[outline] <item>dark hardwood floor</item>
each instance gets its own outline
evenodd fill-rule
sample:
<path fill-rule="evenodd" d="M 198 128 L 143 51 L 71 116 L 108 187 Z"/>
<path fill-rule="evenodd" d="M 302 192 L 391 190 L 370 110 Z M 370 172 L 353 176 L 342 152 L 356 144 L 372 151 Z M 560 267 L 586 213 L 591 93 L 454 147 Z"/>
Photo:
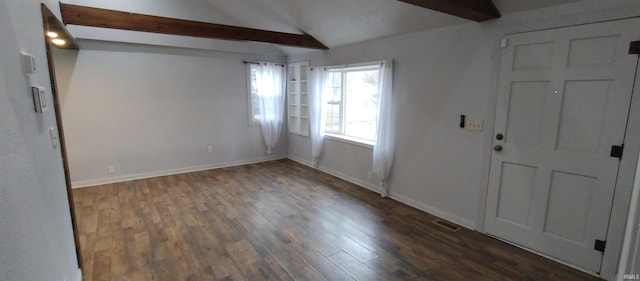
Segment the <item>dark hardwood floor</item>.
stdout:
<path fill-rule="evenodd" d="M 594 277 L 465 228 L 455 232 L 432 223 L 437 218 L 339 179 L 288 160 L 271 162 L 77 189 L 73 191 L 79 227 L 85 281 L 113 280 L 117 281 L 152 280 L 160 281 L 197 280 L 467 280 L 516 280 L 523 281 L 546 280 L 601 280 Z"/>

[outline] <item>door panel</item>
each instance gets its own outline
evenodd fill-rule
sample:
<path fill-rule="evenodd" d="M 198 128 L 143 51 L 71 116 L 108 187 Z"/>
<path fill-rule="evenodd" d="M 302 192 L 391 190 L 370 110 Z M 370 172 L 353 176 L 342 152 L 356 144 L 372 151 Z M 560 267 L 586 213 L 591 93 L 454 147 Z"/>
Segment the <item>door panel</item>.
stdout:
<path fill-rule="evenodd" d="M 636 64 L 635 57 L 627 54 L 628 43 L 640 38 L 633 27 L 640 25 L 640 19 L 626 20 L 510 35 L 506 38 L 509 46 L 502 52 L 494 134 L 504 134 L 503 140 L 494 139 L 493 145 L 502 145 L 502 150 L 493 151 L 484 230 L 493 235 L 594 272 L 599 272 L 603 254 L 593 249 L 595 239 L 605 240 L 617 174 L 619 160 L 609 156 L 610 146 L 622 144 L 631 95 Z"/>
<path fill-rule="evenodd" d="M 510 163 L 503 163 L 503 171 L 500 186 L 497 217 L 511 223 L 518 224 L 522 227 L 529 228 L 530 224 L 529 213 L 535 176 L 537 168 L 533 167 Z"/>
<path fill-rule="evenodd" d="M 587 246 L 586 235 L 586 227 L 589 220 L 589 210 L 593 208 L 592 204 L 592 191 L 595 186 L 596 179 L 592 177 L 567 173 L 566 172 L 552 171 L 551 180 L 545 223 L 543 231 L 546 235 L 554 236 L 579 245 Z"/>
<path fill-rule="evenodd" d="M 606 65 L 610 65 L 614 64 L 616 46 L 620 41 L 618 34 L 613 36 L 598 36 L 587 38 L 572 39 L 570 42 L 568 68 L 584 67 L 589 67 Z"/>
<path fill-rule="evenodd" d="M 549 69 L 551 66 L 551 56 L 553 48 L 553 42 L 543 42 L 539 43 L 529 44 L 524 44 L 520 45 L 515 48 L 513 70 L 517 71 L 524 70 L 545 69 Z"/>
<path fill-rule="evenodd" d="M 557 148 L 561 149 L 582 151 L 589 152 L 597 152 L 604 123 L 604 117 L 609 94 L 609 90 L 612 80 L 587 80 L 585 81 L 568 81 L 565 83 L 564 98 L 562 104 Z"/>
<path fill-rule="evenodd" d="M 548 81 L 535 81 L 533 82 L 515 82 L 511 85 L 511 89 L 506 133 L 509 137 L 507 141 L 511 143 L 522 144 L 528 144 L 537 145 L 541 137 L 541 129 L 542 125 L 545 100 L 545 93 L 549 91 L 550 86 Z"/>

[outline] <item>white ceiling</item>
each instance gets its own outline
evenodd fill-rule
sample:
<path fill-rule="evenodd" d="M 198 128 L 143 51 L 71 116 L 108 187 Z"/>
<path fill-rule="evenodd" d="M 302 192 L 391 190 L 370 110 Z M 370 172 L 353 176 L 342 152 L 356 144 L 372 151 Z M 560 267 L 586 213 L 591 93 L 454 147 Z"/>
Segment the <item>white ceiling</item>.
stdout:
<path fill-rule="evenodd" d="M 205 0 L 228 18 L 232 19 L 242 26 L 286 32 L 297 33 L 305 32 L 311 35 L 329 47 L 333 47 L 367 40 L 446 26 L 466 22 L 467 20 L 394 0 L 238 0 Z M 493 0 L 503 15 L 515 12 L 574 2 L 579 0 Z"/>
<path fill-rule="evenodd" d="M 582 1 L 580 0 L 493 0 L 494 3 L 503 15 L 518 12 L 537 9 L 545 7 L 560 5 L 575 2 Z"/>
<path fill-rule="evenodd" d="M 308 33 L 329 47 L 333 47 L 380 38 L 430 29 L 467 22 L 467 20 L 394 0 L 226 0 L 114 0 L 110 1 L 96 0 L 62 0 L 66 3 L 111 9 L 146 14 L 240 26 L 292 33 Z M 502 15 L 580 1 L 581 0 L 493 0 Z M 280 48 L 284 54 L 296 52 L 295 48 L 284 48 Z M 80 37 L 89 37 L 85 27 Z M 91 28 L 89 33 L 101 32 L 95 28 Z M 104 36 L 97 36 L 102 40 L 109 39 Z"/>

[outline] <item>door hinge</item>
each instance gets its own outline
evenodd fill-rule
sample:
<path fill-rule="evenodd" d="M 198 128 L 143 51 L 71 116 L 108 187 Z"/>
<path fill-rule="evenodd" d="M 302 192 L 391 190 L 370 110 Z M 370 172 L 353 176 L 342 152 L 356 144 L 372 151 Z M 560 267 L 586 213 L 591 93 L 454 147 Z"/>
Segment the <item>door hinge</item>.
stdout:
<path fill-rule="evenodd" d="M 629 54 L 636 54 L 636 55 L 640 54 L 640 41 L 634 41 L 630 43 L 629 50 Z"/>
<path fill-rule="evenodd" d="M 623 155 L 624 145 L 624 144 L 620 145 L 615 145 L 611 146 L 610 156 L 613 157 L 615 157 L 621 159 L 622 155 Z"/>
<path fill-rule="evenodd" d="M 606 241 L 596 239 L 595 241 L 594 248 L 596 250 L 602 252 L 604 252 L 606 245 Z"/>

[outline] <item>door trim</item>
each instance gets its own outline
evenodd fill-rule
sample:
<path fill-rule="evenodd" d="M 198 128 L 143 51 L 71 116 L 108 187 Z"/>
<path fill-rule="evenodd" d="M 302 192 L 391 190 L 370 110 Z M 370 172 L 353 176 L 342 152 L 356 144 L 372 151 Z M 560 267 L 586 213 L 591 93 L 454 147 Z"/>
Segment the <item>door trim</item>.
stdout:
<path fill-rule="evenodd" d="M 604 253 L 601 269 L 601 276 L 606 279 L 613 280 L 616 276 L 619 263 L 629 209 L 635 173 L 638 162 L 638 154 L 640 151 L 640 81 L 638 75 L 638 69 L 640 61 L 637 57 L 636 70 L 627 123 L 627 129 L 624 136 L 625 150 L 621 159 L 615 189 L 612 208 L 607 234 L 607 247 Z"/>
<path fill-rule="evenodd" d="M 68 162 L 67 151 L 63 125 L 62 122 L 61 110 L 58 92 L 57 83 L 55 72 L 55 67 L 53 61 L 51 46 L 47 39 L 46 35 L 43 33 L 48 68 L 52 91 L 53 101 L 60 148 L 65 179 L 66 188 L 70 211 L 71 221 L 74 237 L 75 247 L 77 258 L 78 267 L 82 270 L 83 266 L 82 256 L 80 248 L 80 241 L 76 216 L 75 209 L 75 205 L 72 193 L 72 188 Z M 52 23 L 48 19 L 55 18 L 59 23 L 54 23 L 58 29 L 67 30 L 65 28 L 43 2 L 41 5 L 41 10 L 43 21 L 43 25 L 45 28 Z"/>

